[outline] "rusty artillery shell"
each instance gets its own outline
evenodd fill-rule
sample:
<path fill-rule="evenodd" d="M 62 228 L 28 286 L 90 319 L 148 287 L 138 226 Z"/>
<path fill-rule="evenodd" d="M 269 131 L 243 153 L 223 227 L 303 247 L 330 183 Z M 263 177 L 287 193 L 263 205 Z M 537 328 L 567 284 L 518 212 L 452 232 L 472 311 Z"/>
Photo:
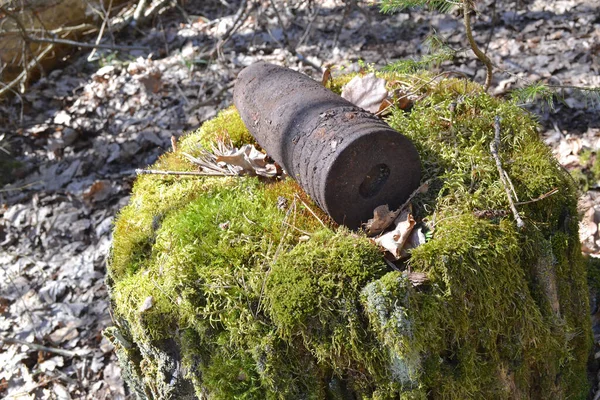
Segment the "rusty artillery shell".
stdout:
<path fill-rule="evenodd" d="M 333 220 L 354 229 L 373 216 L 373 210 L 378 206 L 386 204 L 392 209 L 399 207 L 419 185 L 421 177 L 421 166 L 419 156 L 413 144 L 405 137 L 372 114 L 354 105 L 305 75 L 280 66 L 260 62 L 243 69 L 236 80 L 234 91 L 234 102 L 245 124 L 250 132 L 273 159 L 283 167 Z"/>

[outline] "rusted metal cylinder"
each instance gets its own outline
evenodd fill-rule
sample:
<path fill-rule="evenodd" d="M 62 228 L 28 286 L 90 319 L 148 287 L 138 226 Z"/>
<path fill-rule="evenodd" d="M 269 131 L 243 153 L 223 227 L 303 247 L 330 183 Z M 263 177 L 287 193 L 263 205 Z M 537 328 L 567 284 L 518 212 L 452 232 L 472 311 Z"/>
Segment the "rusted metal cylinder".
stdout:
<path fill-rule="evenodd" d="M 418 186 L 421 178 L 421 166 L 419 156 L 413 144 L 405 137 L 372 114 L 352 104 L 305 75 L 280 66 L 261 62 L 250 65 L 239 73 L 234 89 L 234 102 L 245 124 L 250 132 L 273 159 L 283 167 L 333 220 L 354 229 L 373 216 L 373 210 L 378 206 L 386 204 L 393 210 L 401 205 Z"/>

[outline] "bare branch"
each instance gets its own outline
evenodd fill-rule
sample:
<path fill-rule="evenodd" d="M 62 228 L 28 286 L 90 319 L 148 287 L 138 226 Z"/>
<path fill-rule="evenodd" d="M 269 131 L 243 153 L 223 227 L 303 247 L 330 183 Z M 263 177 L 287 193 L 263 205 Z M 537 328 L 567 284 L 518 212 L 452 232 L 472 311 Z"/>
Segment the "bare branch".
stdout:
<path fill-rule="evenodd" d="M 4 86 L 0 91 L 0 97 L 2 97 L 6 92 L 10 91 L 17 85 L 22 81 L 26 80 L 28 76 L 27 73 L 27 69 L 24 68 L 22 72 L 12 81 Z M 49 53 L 54 49 L 54 44 L 50 44 L 33 60 L 28 63 L 28 69 L 32 68 Z"/>
<path fill-rule="evenodd" d="M 76 352 L 62 349 L 54 348 L 49 347 L 37 344 L 14 338 L 0 338 L 0 342 L 1 341 L 8 344 L 24 345 L 36 351 L 42 351 L 57 354 L 68 358 L 72 358 L 81 355 Z"/>
<path fill-rule="evenodd" d="M 109 17 L 112 8 L 113 0 L 110 0 L 109 3 L 108 8 L 105 12 L 103 16 L 103 21 L 97 38 L 95 43 L 96 45 L 100 44 L 100 42 L 104 33 Z M 91 54 L 87 57 L 88 62 L 92 61 L 94 56 L 96 52 L 96 48 L 95 48 L 89 53 Z"/>
<path fill-rule="evenodd" d="M 463 0 L 464 26 L 465 24 L 466 33 L 469 43 L 473 51 L 480 61 L 484 63 L 486 67 L 486 79 L 484 85 L 484 89 L 487 93 L 487 91 L 491 85 L 493 74 L 493 68 L 492 63 L 485 53 L 480 50 L 477 44 L 474 39 L 472 32 L 470 12 L 471 12 L 472 8 L 471 0 Z"/>
<path fill-rule="evenodd" d="M 100 49 L 119 50 L 147 50 L 150 48 L 143 46 L 122 46 L 118 45 L 98 44 L 93 44 L 75 41 L 65 39 L 53 38 L 43 38 L 27 36 L 26 40 L 36 43 L 44 43 L 61 44 L 84 48 Z"/>

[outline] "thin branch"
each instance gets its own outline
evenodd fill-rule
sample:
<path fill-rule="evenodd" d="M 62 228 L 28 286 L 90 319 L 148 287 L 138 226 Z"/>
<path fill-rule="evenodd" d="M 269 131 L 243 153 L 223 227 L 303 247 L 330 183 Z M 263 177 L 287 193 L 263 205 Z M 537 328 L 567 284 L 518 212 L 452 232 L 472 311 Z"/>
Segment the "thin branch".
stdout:
<path fill-rule="evenodd" d="M 0 193 L 15 191 L 20 191 L 32 186 L 34 186 L 38 184 L 45 182 L 41 180 L 37 181 L 36 181 L 17 187 L 8 187 L 8 185 L 1 189 L 0 188 Z"/>
<path fill-rule="evenodd" d="M 150 7 L 136 23 L 138 25 L 145 22 L 152 18 L 158 13 L 166 7 L 168 6 L 172 7 L 178 3 L 171 0 L 163 0 L 156 3 L 150 3 Z"/>
<path fill-rule="evenodd" d="M 289 47 L 291 46 L 290 43 L 288 35 L 282 19 L 278 10 L 275 4 L 274 0 L 270 0 L 271 7 L 273 8 L 276 18 L 277 19 L 281 29 L 286 46 Z"/>
<path fill-rule="evenodd" d="M 300 47 L 304 42 L 310 35 L 312 31 L 312 27 L 315 20 L 319 13 L 320 7 L 317 5 L 313 6 L 315 7 L 310 17 L 308 25 L 306 27 L 304 32 L 300 38 L 296 46 L 296 47 Z"/>
<path fill-rule="evenodd" d="M 100 42 L 103 36 L 107 23 L 109 19 L 109 15 L 111 11 L 113 2 L 113 0 L 110 0 L 109 3 L 108 8 L 105 12 L 103 17 L 103 21 L 97 38 L 95 43 L 96 45 L 100 44 Z M 87 59 L 89 63 L 90 62 L 92 61 L 97 49 L 94 48 L 90 53 Z"/>
<path fill-rule="evenodd" d="M 94 44 L 84 43 L 66 39 L 54 38 L 43 38 L 32 36 L 30 36 L 26 28 L 17 16 L 10 12 L 4 7 L 0 5 L 0 10 L 4 13 L 16 23 L 22 34 L 23 40 L 28 43 L 40 43 L 61 44 L 85 48 L 119 50 L 148 50 L 148 47 L 136 46 L 120 46 L 114 45 Z"/>
<path fill-rule="evenodd" d="M 493 68 L 492 63 L 485 53 L 480 50 L 477 44 L 474 39 L 472 31 L 471 22 L 471 18 L 470 14 L 472 7 L 471 0 L 463 0 L 464 26 L 465 24 L 466 34 L 471 48 L 479 60 L 485 64 L 487 73 L 486 74 L 486 79 L 484 85 L 484 89 L 487 93 L 487 91 L 491 85 L 493 74 Z"/>
<path fill-rule="evenodd" d="M 8 91 L 12 91 L 14 87 L 22 81 L 27 79 L 27 73 L 25 68 L 14 80 L 4 86 L 0 91 L 0 98 Z M 53 50 L 55 44 L 51 44 L 43 50 L 34 60 L 30 61 L 28 65 L 29 69 L 32 68 L 51 51 Z"/>
<path fill-rule="evenodd" d="M 57 354 L 65 357 L 72 358 L 78 356 L 80 356 L 77 352 L 61 349 L 49 347 L 37 344 L 14 338 L 0 338 L 0 341 L 3 341 L 5 343 L 17 345 L 23 345 L 27 346 L 33 350 L 38 351 L 42 351 Z"/>
<path fill-rule="evenodd" d="M 379 229 L 371 231 L 368 231 L 368 236 L 374 236 L 386 230 L 396 219 L 400 214 L 409 204 L 412 200 L 417 194 L 424 193 L 428 190 L 429 186 L 433 179 L 434 178 L 430 178 L 422 184 L 410 194 L 406 201 L 398 208 L 394 211 L 391 212 L 393 217 L 389 218 L 387 222 L 378 227 Z M 363 224 L 364 227 L 368 224 Z"/>
<path fill-rule="evenodd" d="M 283 224 L 284 224 L 294 229 L 303 234 L 308 236 L 312 236 L 313 234 L 304 230 L 301 229 L 295 226 L 284 221 L 283 220 Z"/>
<path fill-rule="evenodd" d="M 166 170 L 140 169 L 136 169 L 135 172 L 139 175 L 153 174 L 156 175 L 163 175 L 186 176 L 239 176 L 236 174 L 230 174 L 210 172 L 190 171 L 170 171 Z"/>
<path fill-rule="evenodd" d="M 209 105 L 225 92 L 230 89 L 234 87 L 234 82 L 232 82 L 222 87 L 210 97 L 203 101 L 199 102 L 195 104 L 187 110 L 188 113 L 192 111 L 194 111 L 201 107 L 208 105 Z"/>
<path fill-rule="evenodd" d="M 135 11 L 133 15 L 133 20 L 137 22 L 143 16 L 143 12 L 146 7 L 147 3 L 147 0 L 140 0 L 137 5 L 135 9 Z"/>
<path fill-rule="evenodd" d="M 508 183 L 512 193 L 514 195 L 514 199 L 518 202 L 519 202 L 519 199 L 513 184 L 512 181 L 506 171 L 504 171 L 504 175 Z"/>
<path fill-rule="evenodd" d="M 243 24 L 250 14 L 249 12 L 246 12 L 248 8 L 248 0 L 242 0 L 239 6 L 238 10 L 234 16 L 234 22 L 230 27 L 219 40 L 217 44 L 210 54 L 211 58 L 212 58 L 216 55 L 220 56 L 222 47 L 225 45 L 230 38 Z"/>
<path fill-rule="evenodd" d="M 301 201 L 302 203 L 307 209 L 320 223 L 324 228 L 327 228 L 326 224 L 322 221 L 319 217 L 308 205 L 299 195 L 295 194 L 295 197 Z"/>
<path fill-rule="evenodd" d="M 520 202 L 515 203 L 515 205 L 523 205 L 532 203 L 540 201 L 546 198 L 559 192 L 559 188 L 555 188 L 550 191 L 534 199 L 526 201 Z"/>
<path fill-rule="evenodd" d="M 119 45 L 99 44 L 93 44 L 87 43 L 64 39 L 54 38 L 42 38 L 29 36 L 25 39 L 34 43 L 44 43 L 61 44 L 84 48 L 100 49 L 119 50 L 147 50 L 150 48 L 143 46 L 123 46 Z"/>
<path fill-rule="evenodd" d="M 26 32 L 27 30 L 20 19 L 14 14 L 7 9 L 2 5 L 0 5 L 0 11 L 13 20 L 16 24 L 19 30 L 26 36 L 27 36 Z"/>
<path fill-rule="evenodd" d="M 495 133 L 494 140 L 490 144 L 490 150 L 496 164 L 500 177 L 502 183 L 504 187 L 509 203 L 510 208 L 512 212 L 517 223 L 517 227 L 521 229 L 526 225 L 521 218 L 513 200 L 511 194 L 508 183 L 506 179 L 505 174 L 506 173 L 502 167 L 501 161 L 498 154 L 498 150 L 500 146 L 500 117 L 496 116 L 494 121 Z"/>

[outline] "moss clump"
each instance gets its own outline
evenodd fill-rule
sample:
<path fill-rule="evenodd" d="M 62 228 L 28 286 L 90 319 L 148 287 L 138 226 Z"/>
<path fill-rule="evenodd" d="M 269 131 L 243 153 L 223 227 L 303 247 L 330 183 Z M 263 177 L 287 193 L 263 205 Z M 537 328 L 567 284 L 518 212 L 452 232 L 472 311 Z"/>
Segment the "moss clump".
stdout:
<path fill-rule="evenodd" d="M 330 222 L 291 179 L 275 182 L 249 178 L 180 178 L 164 176 L 140 176 L 134 186 L 132 200 L 117 219 L 109 268 L 109 283 L 117 326 L 110 335 L 125 338 L 114 341 L 139 397 L 237 399 L 585 398 L 587 394 L 586 365 L 591 344 L 585 263 L 578 248 L 575 186 L 537 137 L 535 120 L 515 105 L 488 96 L 475 84 L 453 79 L 422 86 L 425 96 L 408 113 L 396 109 L 387 121 L 413 141 L 421 154 L 425 179 L 431 180 L 429 191 L 413 199 L 415 216 L 430 228 L 431 240 L 413 250 L 407 267 L 426 274 L 429 284 L 413 287 L 406 272 L 391 270 L 381 253 L 362 233 L 353 233 Z M 230 140 L 237 145 L 253 141 L 232 107 L 181 140 L 177 152 L 165 154 L 154 168 L 192 170 L 182 153 L 194 154 L 220 140 Z M 489 150 L 495 116 L 501 117 L 502 143 L 499 155 L 521 201 L 526 202 L 558 188 L 558 192 L 542 200 L 518 206 L 527 226 L 518 230 L 508 210 L 506 196 Z M 319 213 L 319 221 L 307 208 Z"/>

